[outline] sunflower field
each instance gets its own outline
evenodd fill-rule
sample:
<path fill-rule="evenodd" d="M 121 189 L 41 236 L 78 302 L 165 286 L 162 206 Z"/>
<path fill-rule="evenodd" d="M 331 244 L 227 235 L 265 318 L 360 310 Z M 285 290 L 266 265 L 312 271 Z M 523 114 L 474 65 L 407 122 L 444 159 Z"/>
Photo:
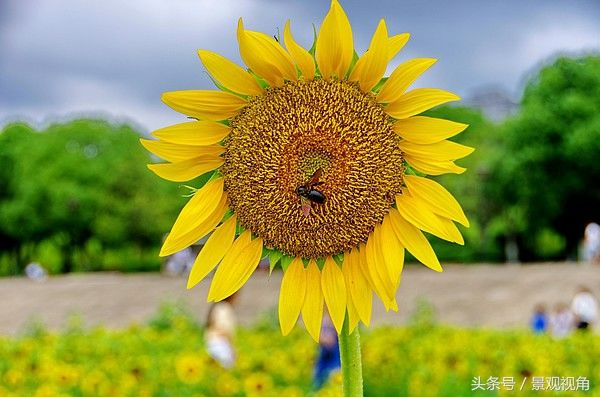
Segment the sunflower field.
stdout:
<path fill-rule="evenodd" d="M 323 389 L 314 392 L 311 385 L 313 363 L 316 359 L 317 345 L 305 333 L 297 329 L 283 338 L 273 319 L 239 330 L 236 338 L 237 360 L 234 370 L 224 370 L 211 361 L 204 349 L 202 328 L 190 316 L 168 308 L 147 325 L 139 325 L 118 331 L 97 328 L 85 330 L 76 321 L 59 333 L 48 332 L 40 327 L 33 327 L 21 336 L 0 338 L 0 397 L 23 396 L 43 397 L 72 396 L 316 396 L 339 396 L 341 388 L 339 375 L 334 375 Z M 366 396 L 507 396 L 600 395 L 597 383 L 600 379 L 600 337 L 592 335 L 576 335 L 560 340 L 523 331 L 505 331 L 474 329 L 461 329 L 417 323 L 403 328 L 381 327 L 363 331 L 363 359 Z M 589 387 L 562 391 L 551 390 L 550 385 L 535 386 L 535 379 L 551 378 L 585 380 Z M 514 382 L 513 390 L 509 390 L 507 382 L 511 377 Z M 475 379 L 480 379 L 482 384 L 476 387 Z"/>

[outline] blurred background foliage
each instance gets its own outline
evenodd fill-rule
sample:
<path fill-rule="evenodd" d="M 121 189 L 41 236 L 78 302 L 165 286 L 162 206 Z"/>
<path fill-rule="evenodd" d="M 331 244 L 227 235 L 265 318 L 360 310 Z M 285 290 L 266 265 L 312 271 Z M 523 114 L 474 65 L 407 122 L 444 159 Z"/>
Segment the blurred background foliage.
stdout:
<path fill-rule="evenodd" d="M 597 187 L 600 175 L 600 57 L 588 56 L 579 58 L 561 58 L 542 69 L 527 82 L 518 113 L 500 123 L 492 123 L 478 110 L 466 107 L 443 107 L 430 111 L 429 115 L 470 124 L 469 128 L 453 140 L 476 148 L 475 153 L 458 163 L 469 169 L 464 175 L 446 175 L 438 178 L 461 202 L 471 222 L 471 228 L 462 228 L 467 243 L 462 247 L 431 239 L 442 260 L 464 262 L 506 260 L 506 247 L 517 247 L 521 261 L 576 259 L 585 224 L 600 219 L 600 191 Z M 76 120 L 51 125 L 40 132 L 23 123 L 8 124 L 0 134 L 0 275 L 18 274 L 29 261 L 39 262 L 53 273 L 96 270 L 158 270 L 161 261 L 157 255 L 162 235 L 168 231 L 178 212 L 185 203 L 187 191 L 176 184 L 163 181 L 147 170 L 146 164 L 152 160 L 138 142 L 140 133 L 130 127 L 99 120 Z"/>
<path fill-rule="evenodd" d="M 252 327 L 239 329 L 236 336 L 237 364 L 232 370 L 225 370 L 210 358 L 203 347 L 204 328 L 181 306 L 165 304 L 148 324 L 136 325 L 117 331 L 99 327 L 85 329 L 81 317 L 73 317 L 61 333 L 50 332 L 39 324 L 32 324 L 18 337 L 0 337 L 0 396 L 209 396 L 324 397 L 341 396 L 340 373 L 335 373 L 322 390 L 314 391 L 311 384 L 311 366 L 315 359 L 316 345 L 303 331 L 296 329 L 288 336 L 282 336 L 276 321 L 263 320 Z M 524 331 L 454 328 L 436 324 L 427 312 L 417 313 L 407 328 L 383 327 L 361 330 L 365 396 L 409 396 L 430 397 L 597 395 L 597 385 L 600 380 L 600 365 L 596 358 L 600 352 L 600 336 L 582 332 L 559 340 L 546 335 L 537 335 Z M 590 392 L 534 390 L 531 377 L 546 377 L 550 375 L 560 378 L 585 376 L 590 385 Z M 485 386 L 491 376 L 497 378 L 499 390 L 474 390 L 475 376 Z M 506 385 L 512 379 L 514 390 L 509 390 Z"/>
<path fill-rule="evenodd" d="M 559 59 L 551 66 L 545 68 L 527 84 L 522 98 L 520 112 L 500 127 L 500 144 L 494 154 L 488 183 L 484 185 L 483 196 L 491 200 L 493 217 L 491 227 L 497 236 L 515 239 L 519 244 L 522 261 L 543 258 L 574 257 L 586 223 L 600 219 L 600 190 L 598 186 L 600 173 L 600 57 L 585 57 L 578 59 Z"/>
<path fill-rule="evenodd" d="M 474 109 L 455 107 L 446 107 L 432 110 L 431 115 L 470 124 L 469 128 L 453 140 L 475 147 L 477 151 L 459 163 L 469 170 L 461 176 L 448 175 L 438 178 L 461 202 L 471 222 L 470 229 L 463 228 L 466 248 L 437 241 L 431 241 L 442 259 L 457 261 L 501 261 L 509 259 L 506 252 L 511 243 L 518 249 L 518 259 L 522 261 L 577 259 L 580 244 L 586 224 L 600 219 L 600 190 L 597 186 L 600 174 L 600 57 L 589 56 L 580 58 L 561 58 L 542 69 L 527 82 L 518 112 L 501 123 L 493 124 Z"/>
<path fill-rule="evenodd" d="M 31 261 L 39 262 L 53 273 L 73 271 L 108 270 L 155 270 L 159 268 L 158 248 L 163 233 L 167 231 L 184 202 L 176 185 L 160 180 L 147 170 L 146 165 L 151 159 L 139 143 L 139 134 L 130 127 L 97 120 L 77 120 L 48 126 L 45 130 L 37 131 L 22 123 L 7 125 L 0 136 L 0 274 L 18 274 L 24 265 Z"/>

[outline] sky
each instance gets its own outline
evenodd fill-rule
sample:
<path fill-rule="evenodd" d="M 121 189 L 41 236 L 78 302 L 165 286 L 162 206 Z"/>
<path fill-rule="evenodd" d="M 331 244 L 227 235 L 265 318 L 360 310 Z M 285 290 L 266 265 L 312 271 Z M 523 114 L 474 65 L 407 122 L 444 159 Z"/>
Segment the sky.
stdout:
<path fill-rule="evenodd" d="M 82 116 L 98 116 L 131 123 L 145 131 L 183 121 L 185 117 L 166 107 L 160 100 L 161 92 L 185 89 L 209 89 L 213 87 L 196 54 L 196 49 L 209 49 L 240 62 L 235 32 L 238 17 L 243 17 L 246 28 L 273 34 L 289 19 L 296 39 L 308 48 L 312 43 L 314 23 L 317 27 L 330 6 L 327 0 L 285 1 L 259 0 L 0 0 L 0 125 L 16 120 L 25 120 L 35 125 Z M 390 66 L 389 73 L 401 62 L 414 57 L 432 57 L 440 59 L 414 86 L 444 88 L 466 97 L 483 87 L 498 87 L 517 99 L 528 76 L 559 54 L 575 55 L 600 51 L 600 0 L 388 0 L 378 1 L 340 0 L 352 24 L 355 43 L 359 55 L 366 50 L 379 19 L 385 18 L 390 33 L 411 32 L 411 40 Z"/>

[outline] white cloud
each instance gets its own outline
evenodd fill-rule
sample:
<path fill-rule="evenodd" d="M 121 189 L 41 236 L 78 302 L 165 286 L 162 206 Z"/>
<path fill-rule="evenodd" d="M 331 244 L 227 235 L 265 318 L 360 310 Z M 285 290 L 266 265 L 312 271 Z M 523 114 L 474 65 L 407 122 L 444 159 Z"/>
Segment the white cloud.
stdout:
<path fill-rule="evenodd" d="M 171 111 L 160 102 L 160 93 L 171 90 L 212 87 L 194 51 L 198 48 L 214 50 L 239 62 L 235 31 L 238 17 L 243 16 L 247 28 L 274 34 L 289 16 L 296 38 L 304 45 L 312 44 L 312 23 L 318 25 L 328 7 L 328 1 L 220 0 L 130 0 L 125 1 L 39 0 L 34 2 L 10 0 L 0 26 L 0 121 L 17 115 L 40 121 L 54 115 L 107 113 L 119 118 L 127 117 L 151 129 L 182 120 L 182 116 Z M 507 1 L 503 3 L 470 1 L 388 2 L 384 5 L 370 2 L 352 2 L 347 0 L 344 5 L 353 25 L 356 44 L 360 53 L 366 48 L 379 18 L 385 15 L 391 34 L 411 30 L 412 39 L 389 70 L 410 57 L 436 56 L 439 60 L 414 86 L 438 86 L 464 95 L 481 84 L 499 84 L 513 90 L 524 72 L 557 51 L 574 51 L 585 48 L 599 48 L 600 27 L 599 6 L 591 0 L 579 0 L 567 3 Z"/>
<path fill-rule="evenodd" d="M 553 9 L 539 13 L 508 32 L 508 36 L 495 38 L 485 47 L 476 52 L 473 61 L 474 67 L 483 72 L 482 76 L 492 84 L 493 79 L 499 80 L 499 75 L 510 89 L 516 90 L 526 73 L 552 57 L 562 54 L 576 54 L 583 51 L 600 49 L 600 25 L 593 14 L 577 13 Z"/>
<path fill-rule="evenodd" d="M 116 1 L 40 0 L 35 6 L 19 10 L 18 18 L 9 25 L 1 47 L 4 61 L 0 61 L 0 87 L 7 85 L 7 96 L 2 99 L 7 110 L 0 111 L 0 116 L 5 118 L 11 114 L 27 114 L 42 118 L 49 114 L 109 112 L 116 115 L 126 114 L 144 125 L 154 128 L 164 121 L 180 118 L 163 107 L 159 99 L 161 91 L 198 87 L 208 87 L 209 83 L 194 50 L 201 47 L 216 50 L 234 59 L 239 59 L 235 34 L 237 20 L 242 14 L 252 29 L 266 28 L 275 31 L 272 27 L 282 25 L 281 15 L 300 12 L 293 7 L 275 2 L 236 0 L 144 0 Z"/>

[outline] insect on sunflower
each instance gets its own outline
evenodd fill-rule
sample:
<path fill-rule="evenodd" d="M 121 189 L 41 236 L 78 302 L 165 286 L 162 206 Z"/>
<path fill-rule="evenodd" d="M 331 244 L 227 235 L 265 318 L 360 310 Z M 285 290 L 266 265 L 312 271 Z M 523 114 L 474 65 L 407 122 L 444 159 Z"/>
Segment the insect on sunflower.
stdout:
<path fill-rule="evenodd" d="M 339 2 L 333 0 L 310 52 L 299 45 L 292 35 L 289 21 L 285 24 L 282 43 L 267 34 L 247 30 L 239 19 L 237 34 L 241 56 L 248 70 L 211 51 L 199 50 L 199 57 L 220 90 L 190 90 L 164 93 L 162 99 L 169 107 L 197 120 L 167 127 L 152 133 L 159 140 L 141 140 L 146 149 L 169 162 L 149 165 L 151 170 L 164 179 L 182 183 L 211 172 L 210 180 L 197 191 L 182 210 L 159 254 L 169 255 L 188 246 L 212 232 L 194 263 L 187 285 L 191 289 L 217 266 L 208 295 L 208 301 L 219 301 L 234 293 L 248 280 L 262 258 L 269 256 L 272 266 L 278 262 L 284 270 L 279 302 L 281 332 L 288 334 L 301 314 L 309 334 L 318 341 L 324 305 L 339 333 L 347 314 L 350 333 L 360 321 L 370 324 L 373 290 L 388 310 L 398 310 L 395 297 L 400 281 L 405 249 L 425 265 L 437 271 L 443 270 L 423 231 L 452 242 L 463 244 L 463 239 L 454 222 L 469 226 L 460 205 L 444 187 L 425 176 L 465 172 L 453 162 L 471 153 L 473 149 L 447 140 L 467 128 L 465 124 L 417 115 L 435 106 L 460 99 L 450 92 L 431 88 L 406 89 L 437 60 L 428 58 L 413 59 L 399 65 L 388 78 L 383 78 L 388 64 L 410 38 L 408 33 L 389 36 L 384 19 L 379 22 L 367 51 L 361 57 L 355 56 L 351 26 Z"/>

